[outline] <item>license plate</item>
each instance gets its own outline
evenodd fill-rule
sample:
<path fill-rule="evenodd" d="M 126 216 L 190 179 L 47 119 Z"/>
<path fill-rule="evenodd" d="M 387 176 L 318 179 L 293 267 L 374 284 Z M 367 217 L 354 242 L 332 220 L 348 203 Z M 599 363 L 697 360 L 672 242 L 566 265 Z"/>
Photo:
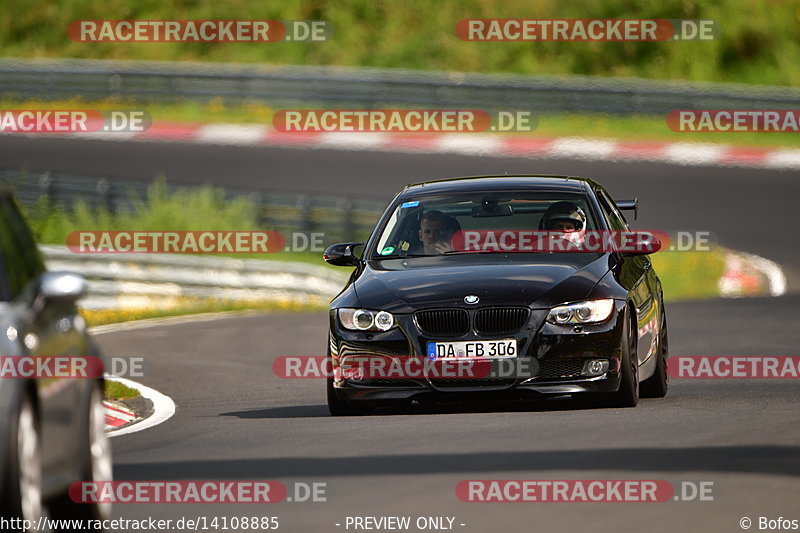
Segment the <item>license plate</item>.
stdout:
<path fill-rule="evenodd" d="M 431 360 L 453 359 L 496 358 L 513 358 L 517 356 L 517 343 L 516 339 L 502 339 L 498 340 L 489 340 L 446 342 L 427 342 L 427 357 Z"/>

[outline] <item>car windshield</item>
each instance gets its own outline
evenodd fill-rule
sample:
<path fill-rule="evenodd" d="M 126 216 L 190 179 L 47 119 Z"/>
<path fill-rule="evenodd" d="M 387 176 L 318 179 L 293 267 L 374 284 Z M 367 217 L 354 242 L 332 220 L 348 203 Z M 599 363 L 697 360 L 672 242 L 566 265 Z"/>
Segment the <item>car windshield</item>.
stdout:
<path fill-rule="evenodd" d="M 489 193 L 467 193 L 445 196 L 416 197 L 401 201 L 392 212 L 379 237 L 372 259 L 388 259 L 398 257 L 419 257 L 450 254 L 501 253 L 511 251 L 528 251 L 520 249 L 513 250 L 505 246 L 492 246 L 501 236 L 504 243 L 533 234 L 593 230 L 599 228 L 584 195 L 575 195 L 518 191 Z"/>

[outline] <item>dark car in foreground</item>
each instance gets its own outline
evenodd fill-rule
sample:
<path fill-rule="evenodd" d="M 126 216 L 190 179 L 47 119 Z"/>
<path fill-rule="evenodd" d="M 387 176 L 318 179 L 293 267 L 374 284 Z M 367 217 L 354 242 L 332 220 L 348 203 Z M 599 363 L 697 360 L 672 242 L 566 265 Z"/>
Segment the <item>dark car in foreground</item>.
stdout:
<path fill-rule="evenodd" d="M 330 305 L 329 356 L 333 372 L 327 383 L 328 406 L 333 415 L 361 414 L 379 406 L 444 401 L 536 398 L 569 395 L 594 399 L 603 404 L 627 407 L 637 406 L 639 396 L 664 397 L 668 390 L 668 339 L 662 287 L 649 258 L 650 249 L 599 248 L 564 251 L 560 248 L 509 246 L 538 231 L 559 245 L 577 235 L 620 233 L 631 231 L 620 209 L 639 209 L 636 201 L 614 202 L 602 187 L 590 179 L 554 176 L 490 176 L 436 181 L 407 186 L 391 202 L 359 256 L 355 249 L 363 243 L 344 243 L 330 246 L 323 257 L 331 264 L 356 267 L 347 284 Z"/>
<path fill-rule="evenodd" d="M 110 447 L 105 431 L 102 371 L 92 372 L 90 367 L 77 373 L 51 363 L 56 359 L 60 362 L 102 361 L 87 332 L 85 323 L 76 308 L 76 302 L 86 292 L 86 281 L 78 274 L 46 271 L 39 251 L 9 189 L 0 186 L 0 353 L 2 364 L 0 387 L 0 508 L 5 531 L 35 531 L 46 504 L 51 518 L 77 519 L 108 518 L 110 509 L 104 504 L 76 504 L 67 496 L 70 483 L 77 481 L 102 481 L 111 479 Z M 19 527 L 23 520 L 29 521 L 30 528 Z M 47 360 L 51 366 L 41 366 Z"/>

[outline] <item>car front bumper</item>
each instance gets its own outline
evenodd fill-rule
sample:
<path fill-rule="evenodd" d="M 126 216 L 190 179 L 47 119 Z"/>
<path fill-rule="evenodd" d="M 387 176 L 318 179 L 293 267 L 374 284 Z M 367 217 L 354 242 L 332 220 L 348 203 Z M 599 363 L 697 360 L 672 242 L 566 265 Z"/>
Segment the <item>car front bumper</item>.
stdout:
<path fill-rule="evenodd" d="M 357 332 L 342 329 L 333 309 L 330 315 L 330 356 L 334 373 L 333 388 L 338 398 L 347 401 L 380 401 L 389 400 L 446 401 L 471 398 L 532 399 L 548 396 L 589 393 L 610 393 L 619 389 L 621 379 L 620 364 L 625 302 L 616 300 L 614 313 L 610 319 L 600 324 L 576 327 L 553 325 L 545 321 L 549 309 L 532 309 L 526 325 L 515 333 L 493 336 L 479 335 L 474 330 L 456 338 L 431 338 L 420 331 L 412 316 L 395 316 L 399 326 L 386 332 Z M 411 357 L 424 362 L 427 343 L 431 341 L 462 341 L 513 338 L 517 340 L 518 356 L 514 361 L 517 366 L 513 371 L 495 372 L 477 378 L 414 374 L 386 377 L 372 373 L 365 375 L 354 375 L 345 371 L 352 358 L 377 357 L 387 360 L 408 361 Z M 591 375 L 586 372 L 586 362 L 593 360 L 608 360 L 608 370 L 600 375 Z"/>

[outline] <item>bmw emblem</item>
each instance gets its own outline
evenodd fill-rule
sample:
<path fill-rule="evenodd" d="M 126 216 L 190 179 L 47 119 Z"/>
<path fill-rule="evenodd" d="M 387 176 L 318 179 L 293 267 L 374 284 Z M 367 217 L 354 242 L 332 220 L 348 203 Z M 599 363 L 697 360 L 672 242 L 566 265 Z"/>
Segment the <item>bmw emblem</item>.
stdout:
<path fill-rule="evenodd" d="M 477 304 L 480 300 L 478 296 L 476 295 L 467 295 L 469 296 L 465 296 L 464 301 L 465 303 L 470 304 Z"/>

